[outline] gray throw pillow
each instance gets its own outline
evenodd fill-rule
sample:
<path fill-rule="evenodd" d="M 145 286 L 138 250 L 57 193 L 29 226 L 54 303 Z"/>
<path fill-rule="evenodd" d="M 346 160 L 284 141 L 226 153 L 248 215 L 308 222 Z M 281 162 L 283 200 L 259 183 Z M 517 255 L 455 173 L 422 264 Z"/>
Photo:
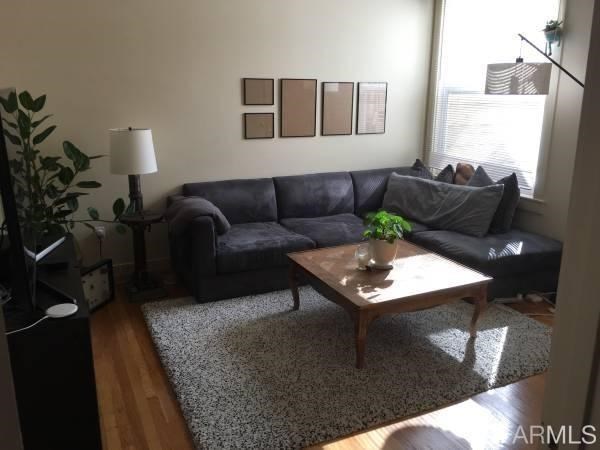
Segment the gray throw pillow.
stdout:
<path fill-rule="evenodd" d="M 448 183 L 453 183 L 455 173 L 452 165 L 448 164 L 443 170 L 439 172 L 437 176 L 433 179 L 436 181 Z"/>
<path fill-rule="evenodd" d="M 230 223 L 218 207 L 209 201 L 203 198 L 194 196 L 184 197 L 174 198 L 173 201 L 167 209 L 165 217 L 169 225 L 169 229 L 175 234 L 182 234 L 196 217 L 207 216 L 212 218 L 214 223 L 217 234 L 221 235 L 227 232 L 231 227 Z"/>
<path fill-rule="evenodd" d="M 490 233 L 497 234 L 507 233 L 511 230 L 514 217 L 520 198 L 520 189 L 518 184 L 518 180 L 515 173 L 512 174 L 497 181 L 496 184 L 500 184 L 504 186 L 504 190 L 503 195 L 493 219 L 490 228 Z M 480 187 L 494 185 L 493 181 L 486 172 L 483 167 L 479 166 L 470 180 L 467 185 Z"/>
<path fill-rule="evenodd" d="M 434 178 L 432 174 L 428 168 L 424 164 L 420 159 L 416 159 L 415 163 L 412 166 L 410 170 L 410 176 L 412 176 L 431 180 Z"/>
<path fill-rule="evenodd" d="M 392 173 L 389 178 L 387 187 L 382 206 L 386 211 L 400 215 L 406 219 L 413 220 L 433 228 L 455 231 L 466 234 L 481 237 L 487 234 L 494 214 L 502 197 L 503 185 L 494 185 L 480 188 L 456 185 Z"/>

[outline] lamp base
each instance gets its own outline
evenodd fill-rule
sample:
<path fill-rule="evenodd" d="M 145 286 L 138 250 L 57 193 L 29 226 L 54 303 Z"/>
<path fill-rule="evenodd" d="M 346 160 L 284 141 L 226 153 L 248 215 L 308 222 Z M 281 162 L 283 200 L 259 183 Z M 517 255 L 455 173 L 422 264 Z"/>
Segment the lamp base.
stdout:
<path fill-rule="evenodd" d="M 166 290 L 160 280 L 148 272 L 145 272 L 140 274 L 134 274 L 126 286 L 130 302 L 142 302 L 152 300 L 157 300 L 167 296 Z"/>

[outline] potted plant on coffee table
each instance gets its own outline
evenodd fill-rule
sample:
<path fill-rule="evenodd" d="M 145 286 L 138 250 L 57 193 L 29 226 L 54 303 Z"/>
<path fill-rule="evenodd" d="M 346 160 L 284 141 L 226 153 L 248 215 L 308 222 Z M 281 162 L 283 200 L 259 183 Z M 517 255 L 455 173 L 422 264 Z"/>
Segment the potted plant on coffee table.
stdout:
<path fill-rule="evenodd" d="M 396 254 L 398 239 L 403 239 L 405 233 L 410 232 L 412 228 L 409 222 L 404 219 L 400 216 L 389 213 L 383 209 L 379 211 L 368 213 L 365 217 L 364 222 L 366 229 L 363 234 L 369 241 L 371 256 L 373 260 L 375 268 L 390 269 Z"/>

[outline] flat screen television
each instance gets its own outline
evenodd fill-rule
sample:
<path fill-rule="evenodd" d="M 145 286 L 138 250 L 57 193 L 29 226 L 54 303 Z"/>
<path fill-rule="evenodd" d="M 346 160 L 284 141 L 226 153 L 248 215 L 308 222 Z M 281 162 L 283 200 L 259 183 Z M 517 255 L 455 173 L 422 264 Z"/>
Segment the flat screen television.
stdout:
<path fill-rule="evenodd" d="M 25 312 L 33 312 L 35 301 L 32 290 L 33 277 L 32 269 L 26 262 L 25 247 L 21 233 L 16 199 L 14 193 L 7 146 L 5 141 L 2 117 L 3 111 L 0 110 L 0 187 L 4 217 L 2 232 L 8 234 L 8 245 L 9 251 L 8 256 L 10 264 L 10 280 L 9 280 L 12 299 L 12 305 Z"/>
<path fill-rule="evenodd" d="M 26 215 L 24 209 L 28 208 L 27 198 L 16 198 L 15 189 L 19 183 L 11 168 L 11 161 L 23 160 L 18 147 L 7 143 L 4 131 L 5 119 L 12 119 L 0 105 L 0 191 L 2 198 L 3 219 L 0 232 L 8 239 L 8 258 L 10 265 L 10 278 L 8 282 L 12 298 L 7 304 L 6 316 L 13 314 L 27 315 L 36 313 L 36 289 L 38 281 L 36 276 L 38 263 L 48 255 L 64 241 L 64 236 L 49 237 L 36 235 L 36 233 L 26 231 L 31 228 L 22 222 Z M 0 89 L 0 97 L 7 98 L 14 90 Z"/>

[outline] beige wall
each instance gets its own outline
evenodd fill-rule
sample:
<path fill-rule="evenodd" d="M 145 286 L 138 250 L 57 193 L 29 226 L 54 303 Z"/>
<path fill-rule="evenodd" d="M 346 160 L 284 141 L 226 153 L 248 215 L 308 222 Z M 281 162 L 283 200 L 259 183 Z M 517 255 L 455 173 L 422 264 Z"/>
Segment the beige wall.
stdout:
<path fill-rule="evenodd" d="M 534 204 L 528 203 L 523 207 L 528 207 L 527 211 L 520 210 L 516 220 L 521 227 L 563 240 L 566 236 L 567 216 L 579 125 L 579 120 L 583 94 L 584 90 L 566 75 L 559 74 L 554 120 L 550 137 L 550 145 L 544 170 L 544 186 L 539 194 L 545 204 Z M 594 0 L 563 0 L 565 34 L 561 52 L 561 63 L 580 80 L 584 81 L 588 53 L 592 15 Z"/>
<path fill-rule="evenodd" d="M 597 329 L 600 325 L 600 265 L 598 256 L 600 252 L 600 209 L 597 202 L 600 197 L 600 178 L 597 173 L 600 162 L 600 131 L 598 119 L 600 115 L 600 5 L 596 5 L 590 55 L 582 113 L 568 221 L 568 228 L 574 231 L 567 234 L 557 301 L 557 310 L 553 335 L 550 367 L 548 376 L 543 417 L 544 422 L 557 428 L 561 425 L 571 425 L 579 430 L 590 419 L 585 417 L 585 408 L 588 397 L 592 395 L 590 387 L 598 380 L 590 380 L 594 362 L 594 351 L 598 352 Z M 591 412 L 597 416 L 599 404 L 595 404 Z M 595 422 L 597 436 L 599 437 L 599 423 Z M 599 442 L 589 448 L 598 448 Z M 566 445 L 559 448 L 575 448 Z"/>
<path fill-rule="evenodd" d="M 408 163 L 421 153 L 434 0 L 381 0 L 293 1 L 286 0 L 234 1 L 212 0 L 187 1 L 107 0 L 99 1 L 63 0 L 43 1 L 22 0 L 6 2 L 2 9 L 3 25 L 0 29 L 0 85 L 29 89 L 34 94 L 48 93 L 48 112 L 52 112 L 59 127 L 50 145 L 58 147 L 60 139 L 70 139 L 89 154 L 107 153 L 109 127 L 133 126 L 152 127 L 160 172 L 143 177 L 142 184 L 147 206 L 162 209 L 165 196 L 185 182 L 380 167 Z M 275 107 L 242 107 L 241 102 L 241 77 L 311 77 L 323 81 L 388 81 L 387 131 L 384 135 L 302 138 L 242 141 L 242 112 L 278 111 Z M 106 186 L 90 199 L 107 216 L 114 197 L 127 194 L 127 177 L 109 175 L 107 159 L 96 163 L 92 174 Z M 130 238 L 110 234 L 107 243 L 108 252 L 118 262 L 131 261 Z M 164 228 L 156 227 L 149 236 L 149 258 L 162 258 L 168 255 Z M 94 239 L 83 229 L 82 245 L 88 259 L 95 257 Z"/>

